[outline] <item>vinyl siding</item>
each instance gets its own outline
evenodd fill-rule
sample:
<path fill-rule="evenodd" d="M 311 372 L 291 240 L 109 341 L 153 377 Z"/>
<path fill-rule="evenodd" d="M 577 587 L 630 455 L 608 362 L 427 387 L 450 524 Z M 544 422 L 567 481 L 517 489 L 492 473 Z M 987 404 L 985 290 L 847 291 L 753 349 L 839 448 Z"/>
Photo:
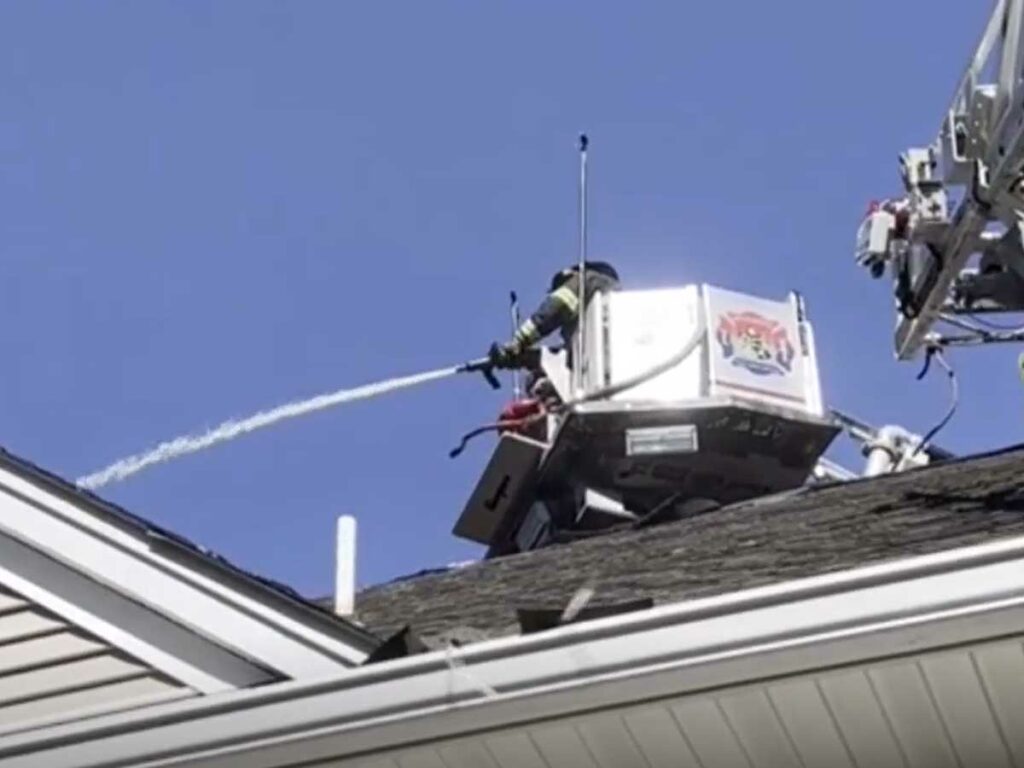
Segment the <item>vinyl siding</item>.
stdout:
<path fill-rule="evenodd" d="M 192 695 L 191 691 L 66 622 L 0 585 L 0 734 L 20 729 L 30 722 L 72 719 L 86 712 L 92 714 L 135 706 L 142 702 Z"/>

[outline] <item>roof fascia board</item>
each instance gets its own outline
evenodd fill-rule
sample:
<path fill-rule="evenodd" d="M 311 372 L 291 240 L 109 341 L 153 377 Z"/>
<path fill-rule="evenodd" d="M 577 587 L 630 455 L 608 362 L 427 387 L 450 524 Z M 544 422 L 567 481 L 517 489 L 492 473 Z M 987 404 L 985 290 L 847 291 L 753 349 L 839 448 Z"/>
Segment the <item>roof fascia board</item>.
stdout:
<path fill-rule="evenodd" d="M 0 582 L 47 610 L 195 691 L 208 694 L 266 683 L 279 679 L 277 675 L 228 651 L 138 602 L 85 577 L 79 572 L 0 532 Z"/>
<path fill-rule="evenodd" d="M 465 732 L 551 718 L 597 708 L 616 706 L 782 675 L 1024 633 L 1024 538 L 943 557 L 931 556 L 793 583 L 785 589 L 763 589 L 717 601 L 723 610 L 714 613 L 707 600 L 591 622 L 542 633 L 382 664 L 324 683 L 290 683 L 218 697 L 220 702 L 188 702 L 34 735 L 36 740 L 0 745 L 0 757 L 10 766 L 103 766 L 112 755 L 126 762 L 168 765 L 205 756 L 204 765 L 236 764 L 240 753 L 253 768 L 357 754 L 417 741 L 451 737 Z M 761 602 L 736 609 L 734 605 L 757 598 Z M 778 602 L 780 592 L 789 592 L 789 601 Z M 111 738 L 90 742 L 91 734 Z M 840 588 L 823 594 L 825 584 Z"/>
<path fill-rule="evenodd" d="M 294 679 L 334 674 L 366 658 L 363 651 L 314 630 L 279 611 L 267 600 L 259 600 L 229 588 L 207 573 L 182 564 L 151 549 L 146 542 L 6 470 L 0 468 L 0 530 L 117 591 L 125 593 L 229 649 Z"/>
<path fill-rule="evenodd" d="M 96 531 L 115 540 L 138 543 L 143 540 L 142 551 L 152 554 L 155 560 L 172 564 L 185 576 L 208 576 L 207 582 L 217 586 L 249 609 L 265 614 L 285 631 L 323 648 L 325 653 L 351 659 L 348 664 L 359 664 L 378 644 L 380 640 L 370 632 L 351 622 L 342 620 L 288 595 L 260 584 L 259 580 L 235 568 L 213 563 L 171 536 L 166 538 L 157 528 L 147 536 L 139 531 L 145 521 L 129 522 L 120 515 L 134 516 L 95 496 L 31 466 L 27 470 L 0 452 L 0 477 L 9 477 L 20 490 L 33 489 L 54 499 L 53 508 L 58 511 L 70 510 L 87 516 L 86 521 Z"/>

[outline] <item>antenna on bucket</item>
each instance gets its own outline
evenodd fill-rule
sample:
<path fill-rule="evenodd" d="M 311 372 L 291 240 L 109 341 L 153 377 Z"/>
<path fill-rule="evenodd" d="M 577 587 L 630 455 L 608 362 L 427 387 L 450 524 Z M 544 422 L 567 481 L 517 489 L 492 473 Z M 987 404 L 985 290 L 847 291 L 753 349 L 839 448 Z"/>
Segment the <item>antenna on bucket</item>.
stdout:
<path fill-rule="evenodd" d="M 587 159 L 589 140 L 586 134 L 580 134 L 579 141 L 580 166 L 579 171 L 579 264 L 578 329 L 575 355 L 574 388 L 577 395 L 582 393 L 584 386 L 586 318 L 586 269 L 587 247 Z"/>

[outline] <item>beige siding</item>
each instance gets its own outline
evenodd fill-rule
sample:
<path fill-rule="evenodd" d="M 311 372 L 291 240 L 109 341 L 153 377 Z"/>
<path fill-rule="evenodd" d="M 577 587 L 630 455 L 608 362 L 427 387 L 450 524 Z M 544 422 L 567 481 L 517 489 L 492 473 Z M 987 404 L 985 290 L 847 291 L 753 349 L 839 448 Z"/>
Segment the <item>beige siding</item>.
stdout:
<path fill-rule="evenodd" d="M 71 690 L 89 688 L 124 680 L 150 676 L 148 670 L 144 667 L 124 661 L 116 657 L 107 654 L 96 657 L 61 663 L 16 674 L 7 675 L 0 679 L 0 707 L 30 699 L 39 698 Z"/>
<path fill-rule="evenodd" d="M 0 589 L 0 614 L 16 610 L 26 605 L 26 601 L 10 593 Z"/>
<path fill-rule="evenodd" d="M 27 701 L 9 706 L 0 706 L 0 735 L 25 728 L 58 722 L 146 705 L 186 695 L 178 688 L 153 678 L 141 678 L 67 693 L 60 696 L 53 696 Z"/>
<path fill-rule="evenodd" d="M 63 626 L 60 621 L 44 616 L 31 607 L 27 607 L 20 610 L 6 613 L 0 616 L 0 643 L 8 643 L 27 639 L 60 630 Z"/>
<path fill-rule="evenodd" d="M 16 730 L 32 721 L 72 718 L 87 711 L 91 714 L 136 706 L 151 701 L 192 694 L 173 681 L 168 680 L 152 669 L 71 625 L 0 585 L 0 733 Z"/>
<path fill-rule="evenodd" d="M 61 631 L 57 633 L 0 645 L 0 675 L 12 674 L 27 668 L 42 667 L 105 652 L 107 647 L 101 643 L 67 631 Z"/>

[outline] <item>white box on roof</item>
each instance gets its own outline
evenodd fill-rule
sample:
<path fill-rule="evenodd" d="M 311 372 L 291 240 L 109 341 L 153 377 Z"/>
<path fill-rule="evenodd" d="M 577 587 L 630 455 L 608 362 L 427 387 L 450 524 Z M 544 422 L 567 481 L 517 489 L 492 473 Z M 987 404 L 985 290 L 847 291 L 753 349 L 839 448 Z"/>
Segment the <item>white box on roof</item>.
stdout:
<path fill-rule="evenodd" d="M 590 392 L 634 378 L 670 358 L 687 343 L 702 316 L 706 322 L 702 343 L 688 358 L 662 375 L 609 398 L 614 402 L 680 402 L 727 396 L 784 407 L 819 416 L 823 414 L 812 330 L 802 315 L 798 298 L 794 295 L 783 301 L 775 301 L 705 285 L 692 285 L 665 289 L 620 291 L 598 296 L 588 306 L 586 345 L 585 391 Z"/>

